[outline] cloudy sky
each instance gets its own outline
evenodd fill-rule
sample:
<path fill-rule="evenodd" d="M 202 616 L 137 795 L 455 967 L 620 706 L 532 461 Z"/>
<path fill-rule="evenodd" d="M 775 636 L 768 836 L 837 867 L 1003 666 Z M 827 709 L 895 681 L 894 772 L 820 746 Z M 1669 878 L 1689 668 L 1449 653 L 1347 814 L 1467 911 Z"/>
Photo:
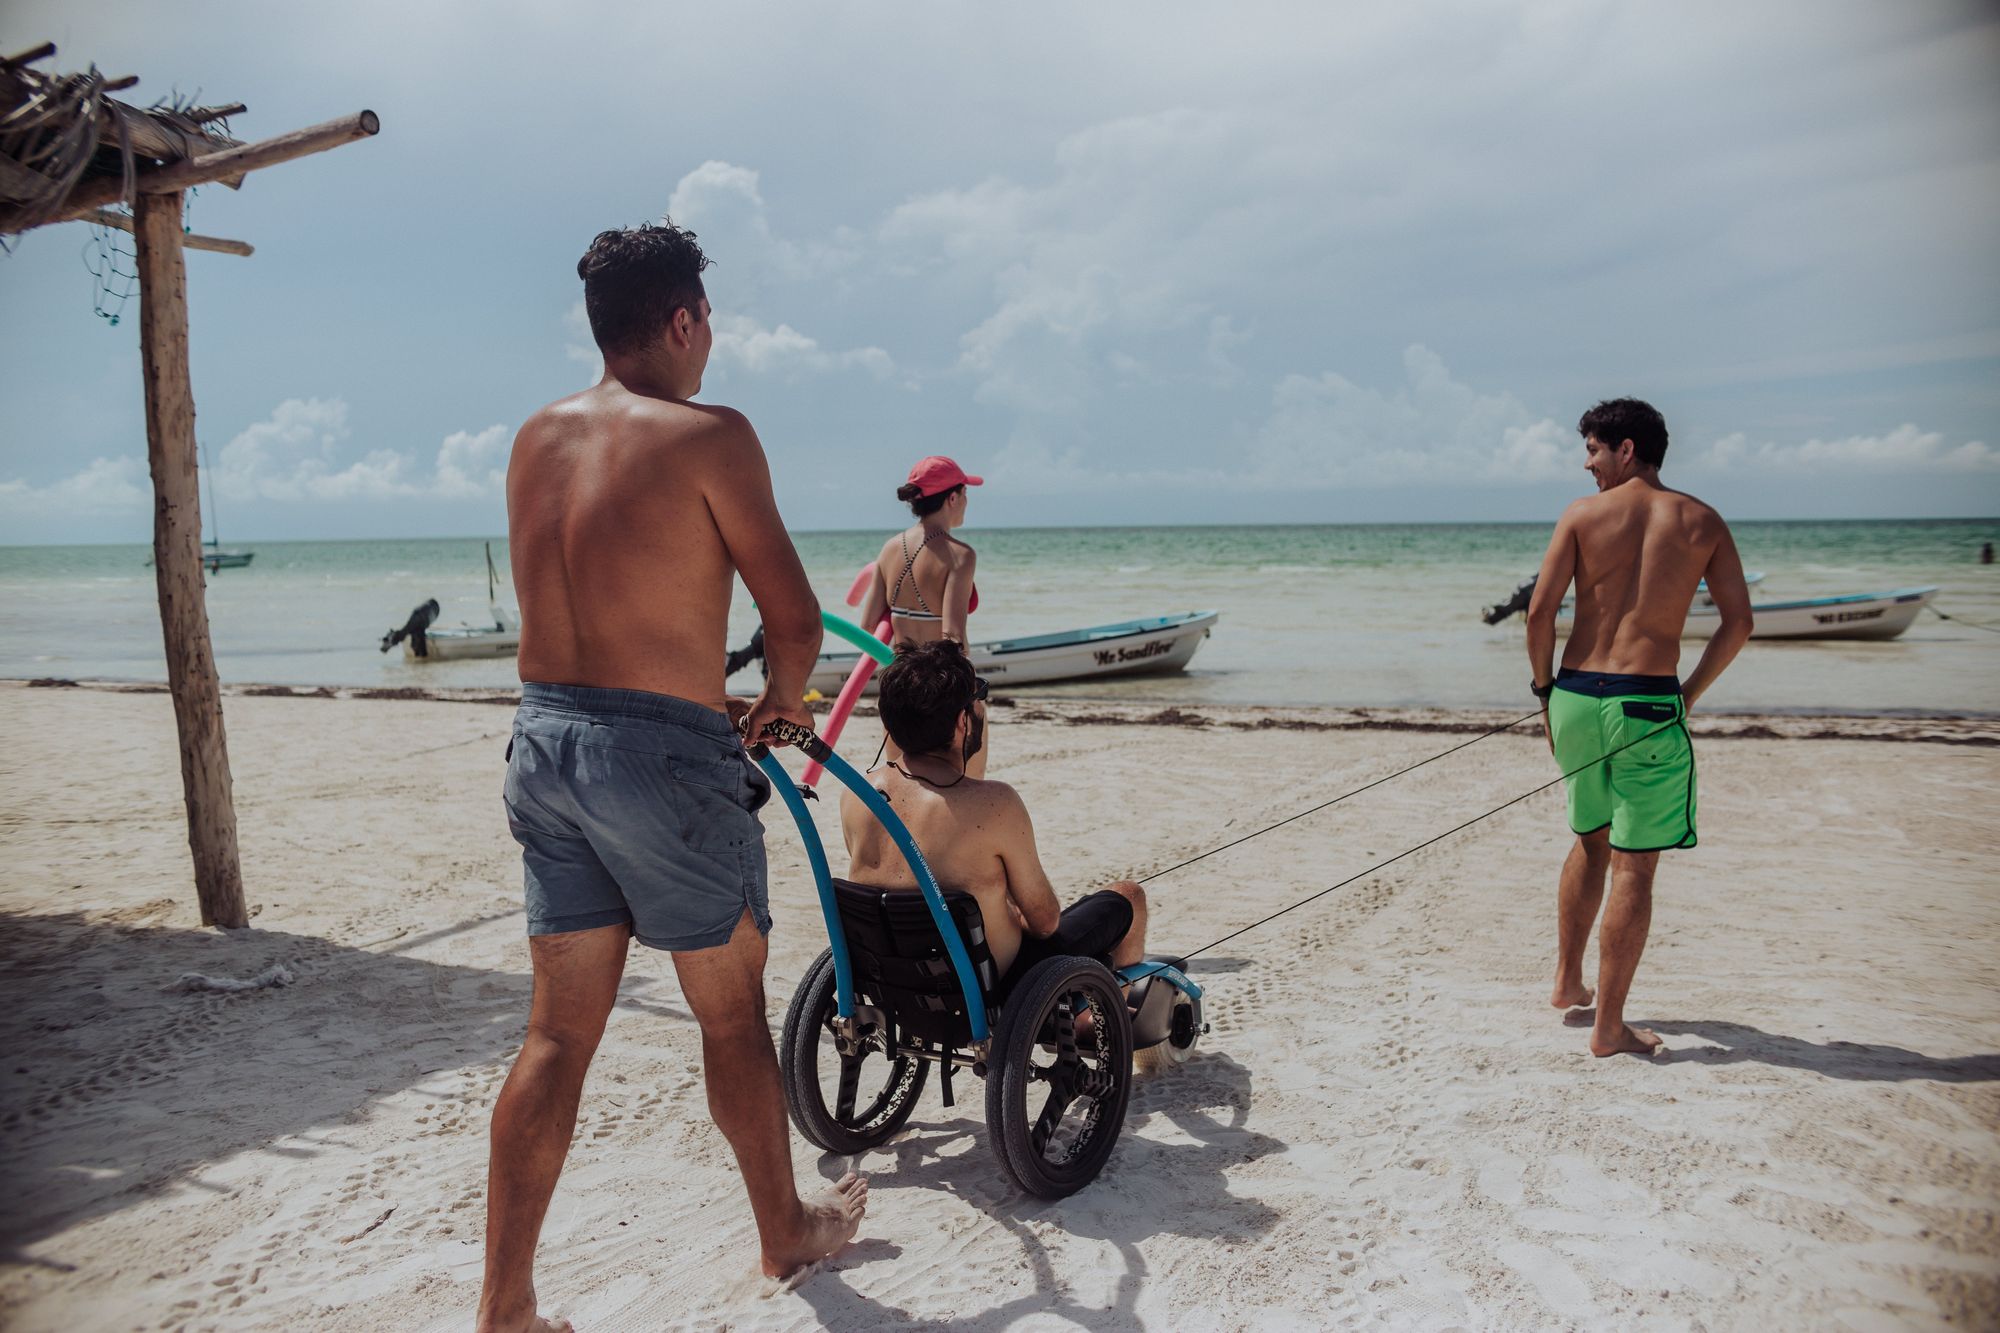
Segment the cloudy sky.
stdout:
<path fill-rule="evenodd" d="M 228 539 L 485 534 L 505 529 L 499 484 L 513 432 L 538 404 L 584 387 L 597 373 L 573 265 L 595 231 L 672 213 L 709 250 L 718 339 L 703 397 L 745 409 L 759 428 L 794 528 L 883 526 L 897 520 L 893 489 L 916 456 L 946 452 L 988 477 L 975 524 L 1541 519 L 1586 487 L 1573 421 L 1596 398 L 1635 393 L 1661 406 L 1673 432 L 1667 478 L 1743 517 L 1992 515 L 2000 506 L 2000 11 L 1981 3 L 1230 5 L 347 3 L 339 6 L 12 0 L 0 9 L 0 50 L 57 41 L 60 65 L 142 75 L 137 101 L 180 92 L 249 104 L 235 132 L 256 139 L 367 107 L 381 114 L 381 136 L 195 196 L 190 226 L 257 245 L 253 259 L 190 253 L 193 379 Z M 0 264 L 0 542 L 145 540 L 150 530 L 135 303 L 116 328 L 94 315 L 85 225 L 32 232 Z"/>

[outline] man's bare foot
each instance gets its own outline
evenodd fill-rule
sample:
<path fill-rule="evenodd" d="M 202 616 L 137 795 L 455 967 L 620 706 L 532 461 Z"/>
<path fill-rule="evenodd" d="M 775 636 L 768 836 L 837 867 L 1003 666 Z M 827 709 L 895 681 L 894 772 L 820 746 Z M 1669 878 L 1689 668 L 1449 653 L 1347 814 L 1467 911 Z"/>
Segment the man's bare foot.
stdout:
<path fill-rule="evenodd" d="M 1578 982 L 1566 984 L 1558 980 L 1552 994 L 1551 1005 L 1558 1009 L 1590 1008 L 1594 1001 L 1594 991 Z"/>
<path fill-rule="evenodd" d="M 835 1253 L 854 1236 L 865 1213 L 867 1198 L 867 1180 L 850 1171 L 833 1185 L 802 1200 L 805 1225 L 796 1243 L 777 1251 L 766 1251 L 762 1258 L 762 1271 L 767 1277 L 781 1278 Z"/>
<path fill-rule="evenodd" d="M 1588 1046 L 1594 1056 L 1605 1057 L 1621 1053 L 1636 1053 L 1648 1055 L 1657 1055 L 1663 1053 L 1665 1049 L 1659 1036 L 1649 1030 L 1622 1025 L 1620 1031 L 1608 1040 L 1594 1031 Z"/>
<path fill-rule="evenodd" d="M 492 1317 L 482 1312 L 477 1324 L 477 1333 L 573 1333 L 573 1325 L 566 1319 L 552 1320 L 535 1313 L 531 1304 L 528 1314 L 511 1318 Z"/>

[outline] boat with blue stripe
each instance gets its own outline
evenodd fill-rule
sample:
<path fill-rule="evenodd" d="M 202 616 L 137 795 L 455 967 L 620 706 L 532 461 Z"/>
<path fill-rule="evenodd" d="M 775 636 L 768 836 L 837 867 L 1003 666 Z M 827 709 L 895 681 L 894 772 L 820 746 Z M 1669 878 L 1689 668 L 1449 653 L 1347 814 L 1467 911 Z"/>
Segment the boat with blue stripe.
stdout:
<path fill-rule="evenodd" d="M 972 644 L 966 651 L 975 668 L 995 689 L 1020 684 L 1182 671 L 1220 618 L 1217 611 L 1191 611 L 1059 632 Z M 821 654 L 807 685 L 829 695 L 838 691 L 856 663 L 857 653 L 843 652 Z"/>

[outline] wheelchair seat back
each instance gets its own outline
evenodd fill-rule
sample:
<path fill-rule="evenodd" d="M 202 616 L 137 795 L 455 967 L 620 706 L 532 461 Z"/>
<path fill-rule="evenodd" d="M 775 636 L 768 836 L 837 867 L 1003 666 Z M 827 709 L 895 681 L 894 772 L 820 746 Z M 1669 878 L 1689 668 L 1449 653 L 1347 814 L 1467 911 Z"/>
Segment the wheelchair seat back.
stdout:
<path fill-rule="evenodd" d="M 910 890 L 885 890 L 835 878 L 833 884 L 837 910 L 845 933 L 856 992 L 886 1010 L 901 1032 L 938 1046 L 963 1047 L 972 1041 L 965 996 L 922 892 Z M 944 890 L 942 899 L 957 927 L 983 991 L 981 1002 L 990 1012 L 999 977 L 990 952 L 977 899 L 961 890 Z"/>

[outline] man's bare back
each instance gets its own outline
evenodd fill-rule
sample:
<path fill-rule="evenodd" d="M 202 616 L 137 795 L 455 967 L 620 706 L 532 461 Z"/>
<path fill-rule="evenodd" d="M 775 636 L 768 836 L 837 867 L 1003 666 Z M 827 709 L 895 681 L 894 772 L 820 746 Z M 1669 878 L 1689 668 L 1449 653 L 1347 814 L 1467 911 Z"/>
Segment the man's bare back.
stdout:
<path fill-rule="evenodd" d="M 1574 584 L 1574 619 L 1561 659 L 1564 668 L 1610 673 L 1659 676 L 1677 676 L 1682 634 L 1694 598 L 1704 578 L 1724 622 L 1748 619 L 1749 603 L 1741 562 L 1726 524 L 1712 508 L 1692 496 L 1662 486 L 1655 474 L 1630 476 L 1571 504 L 1560 520 L 1538 576 L 1529 614 L 1530 655 L 1541 681 L 1546 676 L 1542 664 L 1552 657 L 1556 607 Z M 1734 654 L 1732 646 L 1724 657 L 1708 652 L 1685 684 L 1690 704 L 1706 690 Z M 1589 440 L 1593 461 L 1603 446 Z"/>
<path fill-rule="evenodd" d="M 1727 538 L 1727 530 L 1714 510 L 1690 496 L 1635 479 L 1604 493 L 1578 500 L 1564 517 L 1573 545 L 1574 622 L 1563 655 L 1563 665 L 1577 669 L 1666 676 L 1677 672 L 1682 631 L 1696 591 Z M 1554 580 L 1559 587 L 1566 581 L 1559 556 Z"/>
<path fill-rule="evenodd" d="M 516 439 L 508 482 L 512 566 L 522 608 L 521 674 L 524 680 L 644 690 L 681 697 L 723 712 L 726 623 L 734 574 L 740 569 L 749 585 L 788 580 L 797 562 L 792 547 L 751 540 L 761 526 L 776 523 L 763 453 L 748 421 L 732 409 L 645 396 L 609 378 L 592 389 L 544 408 L 528 421 Z"/>

